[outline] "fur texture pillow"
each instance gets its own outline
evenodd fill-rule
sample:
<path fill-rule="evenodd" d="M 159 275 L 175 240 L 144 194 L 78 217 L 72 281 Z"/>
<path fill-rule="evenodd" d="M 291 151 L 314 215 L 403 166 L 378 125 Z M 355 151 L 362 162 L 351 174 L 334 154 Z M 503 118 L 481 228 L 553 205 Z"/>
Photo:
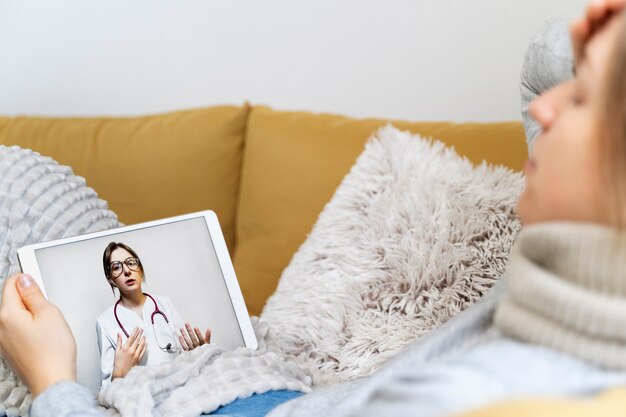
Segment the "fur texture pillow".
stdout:
<path fill-rule="evenodd" d="M 295 358 L 313 368 L 316 385 L 349 380 L 368 375 L 405 347 L 408 343 L 446 321 L 480 298 L 503 273 L 512 243 L 520 227 L 516 214 L 516 201 L 523 187 L 522 175 L 501 167 L 492 167 L 485 164 L 476 167 L 439 142 L 432 142 L 388 126 L 374 136 L 321 214 L 311 233 L 283 273 L 276 292 L 269 300 L 262 314 L 272 330 L 271 347 Z"/>

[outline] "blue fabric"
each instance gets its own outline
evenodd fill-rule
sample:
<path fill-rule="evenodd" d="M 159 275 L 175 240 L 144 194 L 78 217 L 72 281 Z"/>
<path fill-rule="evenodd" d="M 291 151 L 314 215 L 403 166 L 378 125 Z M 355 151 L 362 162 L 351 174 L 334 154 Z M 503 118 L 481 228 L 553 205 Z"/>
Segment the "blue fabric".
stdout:
<path fill-rule="evenodd" d="M 303 395 L 302 392 L 287 390 L 275 390 L 266 392 L 262 394 L 255 394 L 246 398 L 236 400 L 215 410 L 211 415 L 224 415 L 232 417 L 263 417 L 274 408 L 285 402 Z"/>

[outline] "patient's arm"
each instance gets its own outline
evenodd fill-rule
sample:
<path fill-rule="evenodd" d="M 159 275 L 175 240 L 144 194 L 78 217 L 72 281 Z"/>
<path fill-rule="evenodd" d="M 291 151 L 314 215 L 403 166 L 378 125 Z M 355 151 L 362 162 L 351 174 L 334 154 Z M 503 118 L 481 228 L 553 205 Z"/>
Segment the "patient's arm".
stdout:
<path fill-rule="evenodd" d="M 626 0 L 593 0 L 588 3 L 584 15 L 573 21 L 570 27 L 570 31 L 572 42 L 574 58 L 578 64 L 584 55 L 584 49 L 586 44 L 605 24 L 613 15 L 620 12 L 626 4 Z"/>
<path fill-rule="evenodd" d="M 33 401 L 30 411 L 30 417 L 105 417 L 105 414 L 98 409 L 92 393 L 85 387 L 75 382 L 66 381 L 55 384 L 47 389 Z"/>

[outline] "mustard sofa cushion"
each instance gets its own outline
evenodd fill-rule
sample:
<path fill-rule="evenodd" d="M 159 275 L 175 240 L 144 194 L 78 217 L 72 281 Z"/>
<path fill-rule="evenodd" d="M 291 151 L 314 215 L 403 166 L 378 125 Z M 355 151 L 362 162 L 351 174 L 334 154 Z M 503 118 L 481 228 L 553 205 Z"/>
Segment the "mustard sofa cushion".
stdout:
<path fill-rule="evenodd" d="M 246 303 L 251 314 L 259 314 L 268 298 L 274 291 L 281 273 L 305 238 L 321 211 L 361 152 L 368 137 L 376 130 L 390 121 L 375 119 L 358 120 L 334 115 L 318 115 L 306 112 L 283 112 L 255 106 L 249 116 L 239 201 L 236 223 L 237 247 L 234 256 L 234 264 Z M 475 162 L 486 161 L 518 169 L 522 167 L 527 155 L 524 132 L 520 122 L 479 124 L 426 123 L 392 122 L 395 127 L 439 139 L 456 148 L 458 152 Z"/>
<path fill-rule="evenodd" d="M 543 399 L 537 400 L 517 400 L 501 403 L 478 410 L 460 414 L 456 417 L 525 417 L 529 416 L 538 417 L 553 417 L 557 416 L 578 417 L 621 417 L 626 415 L 626 388 L 617 388 L 607 391 L 595 397 L 580 399 L 558 400 Z"/>
<path fill-rule="evenodd" d="M 73 168 L 76 174 L 85 177 L 89 185 L 97 191 L 100 197 L 108 201 L 110 209 L 117 213 L 121 222 L 129 224 L 211 208 L 217 213 L 229 248 L 234 249 L 234 227 L 244 135 L 248 111 L 248 106 L 238 107 L 224 106 L 139 117 L 115 118 L 78 118 L 0 117 L 0 143 L 32 149 Z"/>

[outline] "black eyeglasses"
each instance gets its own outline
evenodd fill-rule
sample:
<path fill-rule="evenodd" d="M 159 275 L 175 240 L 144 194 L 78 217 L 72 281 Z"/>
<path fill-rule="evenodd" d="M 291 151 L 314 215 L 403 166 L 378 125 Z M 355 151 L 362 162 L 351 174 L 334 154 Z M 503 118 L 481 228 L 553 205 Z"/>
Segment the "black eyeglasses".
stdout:
<path fill-rule="evenodd" d="M 118 278 L 123 272 L 123 266 L 126 265 L 130 271 L 138 271 L 140 268 L 139 263 L 139 259 L 134 257 L 130 257 L 122 261 L 115 261 L 110 263 L 109 266 L 110 272 L 113 278 Z"/>

